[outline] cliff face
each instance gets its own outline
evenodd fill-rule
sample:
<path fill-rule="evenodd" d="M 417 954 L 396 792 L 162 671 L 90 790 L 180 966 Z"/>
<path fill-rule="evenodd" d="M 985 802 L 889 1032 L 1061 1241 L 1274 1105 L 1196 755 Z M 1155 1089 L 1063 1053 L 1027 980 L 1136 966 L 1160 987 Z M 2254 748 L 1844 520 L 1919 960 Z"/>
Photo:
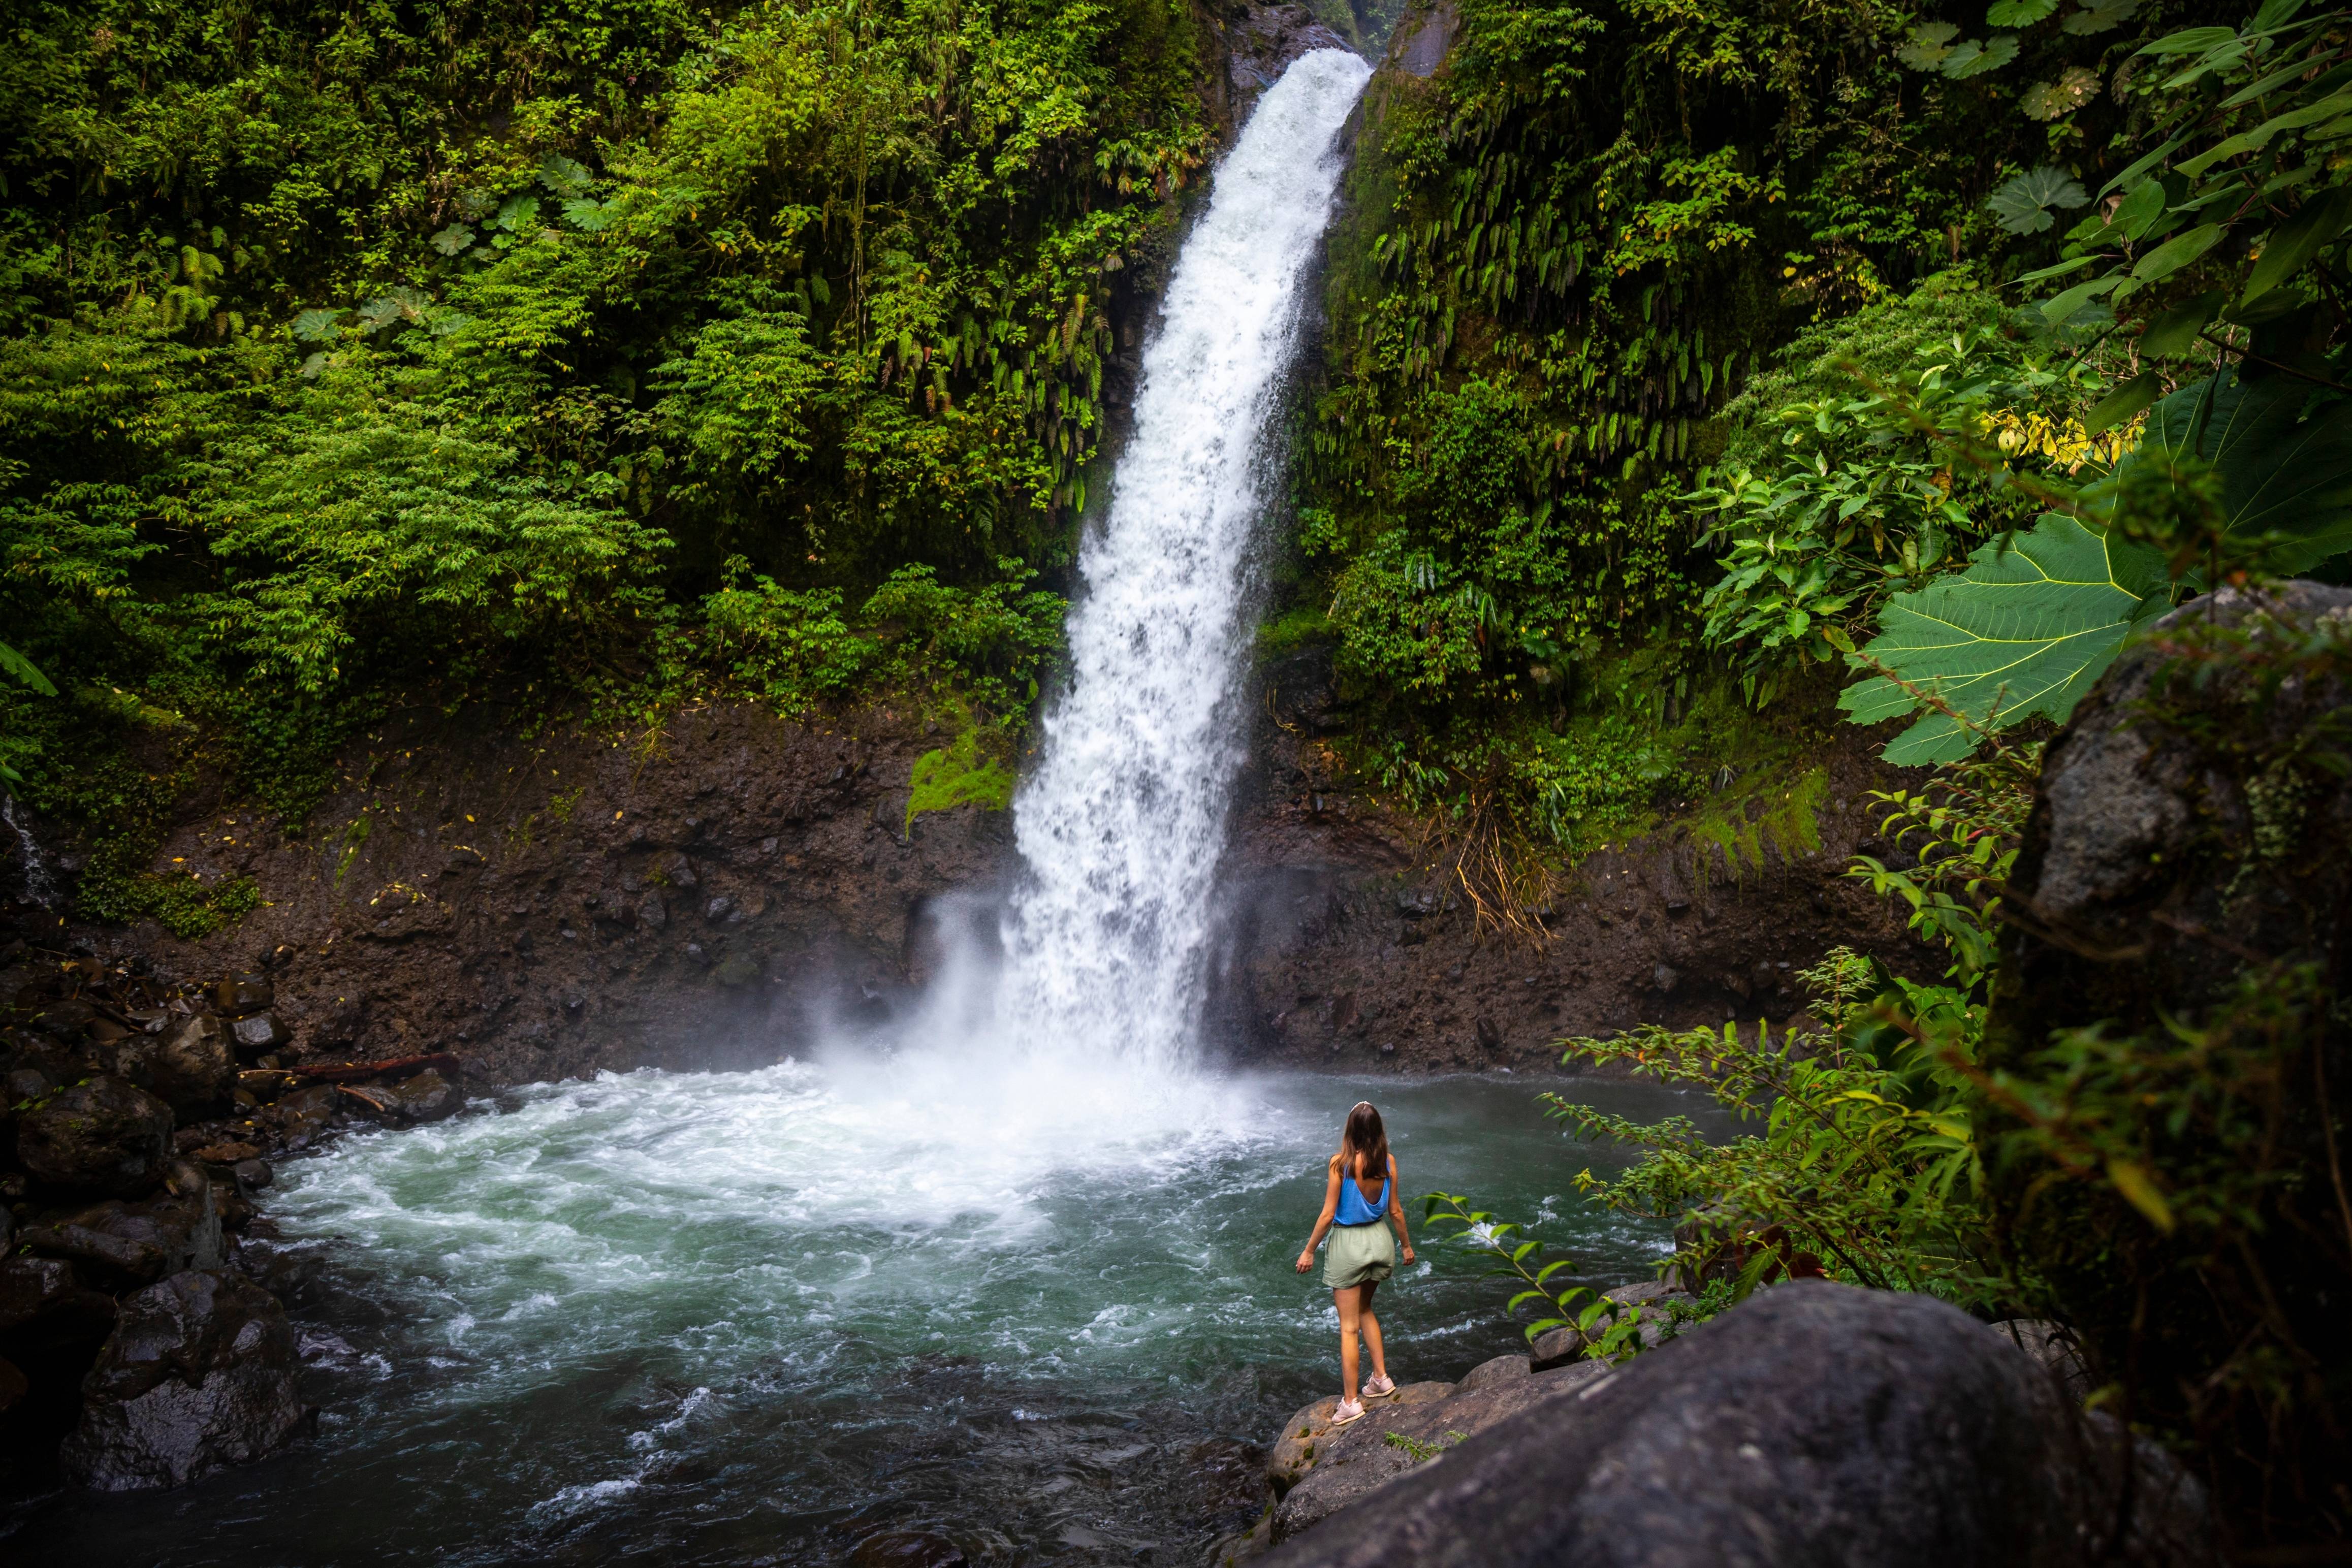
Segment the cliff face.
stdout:
<path fill-rule="evenodd" d="M 1538 909 L 1542 935 L 1485 933 L 1417 825 L 1385 815 L 1334 767 L 1324 740 L 1342 727 L 1326 656 L 1309 652 L 1259 671 L 1256 727 L 1228 876 L 1230 921 L 1218 970 L 1218 1031 L 1246 1055 L 1348 1069 L 1440 1070 L 1556 1063 L 1558 1039 L 1658 1021 L 1679 1028 L 1738 1019 L 1784 1020 L 1802 1007 L 1794 975 L 1842 943 L 1910 972 L 1922 956 L 1885 904 L 1843 873 L 1853 853 L 1895 854 L 1876 838 L 1865 792 L 1916 780 L 1874 757 L 1880 736 L 1847 729 L 1815 756 L 1815 769 L 1789 790 L 1705 803 L 1714 835 L 1680 826 L 1585 859 Z"/>

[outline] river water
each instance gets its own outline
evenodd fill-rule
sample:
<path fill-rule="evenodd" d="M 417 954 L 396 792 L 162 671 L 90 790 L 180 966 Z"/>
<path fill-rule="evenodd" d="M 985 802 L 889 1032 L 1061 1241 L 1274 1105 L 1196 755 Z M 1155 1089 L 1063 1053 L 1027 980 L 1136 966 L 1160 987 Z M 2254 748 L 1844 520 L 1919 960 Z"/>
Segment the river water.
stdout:
<path fill-rule="evenodd" d="M 1260 1443 L 1292 1409 L 1336 1387 L 1336 1314 L 1319 1281 L 1293 1273 L 1342 1116 L 1360 1095 L 1382 1103 L 1408 1192 L 1461 1190 L 1569 1250 L 1591 1285 L 1644 1278 L 1665 1251 L 1665 1228 L 1593 1212 L 1573 1196 L 1576 1171 L 1616 1164 L 1614 1151 L 1571 1147 L 1537 1113 L 1531 1080 L 1215 1076 L 1192 1067 L 1234 771 L 1266 423 L 1296 347 L 1300 288 L 1338 188 L 1338 134 L 1369 72 L 1353 55 L 1322 50 L 1298 61 L 1259 101 L 1177 259 L 1106 519 L 1083 540 L 1066 689 L 1045 718 L 1043 756 L 1014 808 L 1024 871 L 993 943 L 958 960 L 892 1043 L 800 1047 L 800 1060 L 734 1074 L 641 1072 L 521 1090 L 425 1130 L 358 1134 L 286 1167 L 267 1207 L 279 1258 L 320 1270 L 295 1308 L 321 1419 L 317 1441 L 171 1495 L 50 1498 L 5 1538 L 12 1557 L 87 1564 L 783 1563 L 875 1561 L 887 1531 L 930 1532 L 980 1563 L 1184 1563 L 1256 1512 Z M 1396 1376 L 1449 1378 L 1522 1343 L 1475 1258 L 1436 1244 L 1381 1293 Z M 1580 1084 L 1615 1112 L 1646 1118 L 1698 1108 L 1654 1086 Z"/>
<path fill-rule="evenodd" d="M 1328 1291 L 1290 1269 L 1321 1198 L 1320 1168 L 1349 1104 L 1370 1094 L 1387 1114 L 1408 1191 L 1463 1190 L 1570 1250 L 1581 1279 L 1602 1287 L 1654 1273 L 1665 1231 L 1589 1209 L 1574 1196 L 1573 1174 L 1616 1164 L 1613 1150 L 1568 1142 L 1537 1113 L 1534 1080 L 1504 1076 L 1408 1082 L 1302 1075 L 1226 1078 L 1112 1092 L 1108 1077 L 1024 1114 L 1004 1100 L 941 1098 L 951 1085 L 919 1066 L 850 1061 L 715 1074 L 644 1072 L 525 1090 L 433 1128 L 359 1134 L 285 1167 L 271 1207 L 286 1249 L 325 1266 L 296 1315 L 322 1418 L 318 1440 L 174 1494 L 56 1498 L 6 1543 L 26 1563 L 199 1565 L 841 1563 L 878 1531 L 929 1530 L 984 1563 L 1196 1563 L 1209 1541 L 1255 1515 L 1257 1445 L 1296 1407 L 1336 1388 L 1336 1320 Z M 1380 1301 L 1398 1379 L 1448 1378 L 1524 1343 L 1474 1255 L 1435 1239 Z M 1633 1115 L 1695 1109 L 1653 1085 L 1580 1080 L 1576 1092 Z"/>

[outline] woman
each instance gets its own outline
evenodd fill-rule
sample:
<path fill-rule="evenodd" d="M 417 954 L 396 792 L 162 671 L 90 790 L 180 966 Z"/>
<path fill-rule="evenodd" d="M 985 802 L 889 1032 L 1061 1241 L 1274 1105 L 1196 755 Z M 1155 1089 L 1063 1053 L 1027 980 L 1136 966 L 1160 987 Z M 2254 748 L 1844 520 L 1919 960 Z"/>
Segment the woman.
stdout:
<path fill-rule="evenodd" d="M 1347 1425 L 1365 1414 L 1358 1394 L 1360 1332 L 1370 1354 L 1374 1376 L 1362 1386 L 1362 1398 L 1376 1399 L 1395 1395 L 1395 1385 L 1386 1375 L 1381 1329 L 1370 1307 L 1378 1282 L 1392 1272 L 1395 1251 L 1381 1221 L 1391 1220 L 1406 1265 L 1416 1260 L 1402 1210 L 1393 1201 L 1398 1166 L 1390 1153 L 1381 1115 L 1369 1102 L 1360 1102 L 1349 1113 L 1339 1154 L 1328 1162 L 1325 1199 L 1309 1242 L 1295 1262 L 1297 1272 L 1307 1273 L 1328 1230 L 1332 1235 L 1323 1277 L 1332 1291 L 1340 1322 L 1342 1393 L 1332 1425 Z"/>

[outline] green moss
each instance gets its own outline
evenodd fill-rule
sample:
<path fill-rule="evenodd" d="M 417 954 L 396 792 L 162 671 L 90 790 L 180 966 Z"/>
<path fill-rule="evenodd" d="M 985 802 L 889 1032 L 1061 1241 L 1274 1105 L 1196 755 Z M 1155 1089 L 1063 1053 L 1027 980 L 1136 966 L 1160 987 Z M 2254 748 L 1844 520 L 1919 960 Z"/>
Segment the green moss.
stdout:
<path fill-rule="evenodd" d="M 1820 851 L 1819 810 L 1828 793 L 1828 775 L 1823 768 L 1811 768 L 1783 785 L 1748 792 L 1696 814 L 1683 824 L 1690 838 L 1720 851 L 1723 873 L 1737 882 L 1749 870 L 1763 870 L 1767 846 L 1789 862 Z M 1706 874 L 1713 875 L 1713 863 L 1703 855 L 1699 864 Z M 1749 809 L 1760 800 L 1762 809 L 1751 818 Z"/>
<path fill-rule="evenodd" d="M 1260 660 L 1280 657 L 1307 646 L 1336 641 L 1338 630 L 1318 604 L 1307 603 L 1296 606 L 1276 618 L 1261 624 L 1256 632 L 1255 652 Z"/>
<path fill-rule="evenodd" d="M 926 753 L 917 759 L 910 773 L 910 793 L 904 823 L 909 827 L 918 815 L 969 804 L 998 811 L 1010 807 L 1015 779 L 995 756 L 983 752 L 979 726 L 963 728 L 950 746 Z"/>

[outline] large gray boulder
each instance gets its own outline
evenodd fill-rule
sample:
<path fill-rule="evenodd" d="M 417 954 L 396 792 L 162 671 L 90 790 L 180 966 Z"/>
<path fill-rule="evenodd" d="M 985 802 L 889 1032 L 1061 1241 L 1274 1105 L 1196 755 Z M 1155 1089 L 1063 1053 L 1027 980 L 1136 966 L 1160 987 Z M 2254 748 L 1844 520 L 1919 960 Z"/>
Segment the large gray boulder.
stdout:
<path fill-rule="evenodd" d="M 23 1168 L 39 1180 L 59 1186 L 128 1197 L 142 1195 L 162 1183 L 172 1156 L 173 1113 L 164 1102 L 112 1075 L 99 1075 L 63 1089 L 20 1114 L 17 1126 L 17 1155 Z"/>
<path fill-rule="evenodd" d="M 1968 1316 L 1934 1299 L 1801 1281 L 1768 1290 L 1711 1323 L 1559 1396 L 1541 1401 L 1405 1473 L 1277 1551 L 1268 1568 L 2053 1568 L 2098 1563 L 2218 1564 L 2201 1493 L 2153 1444 L 2127 1442 L 2105 1418 L 2082 1416 L 2047 1369 Z"/>
<path fill-rule="evenodd" d="M 61 1462 L 71 1479 L 100 1491 L 175 1487 L 265 1455 L 305 1430 L 313 1414 L 297 1396 L 298 1360 L 292 1331 L 276 1297 L 236 1273 L 190 1270 L 124 1300 L 118 1324 L 84 1383 L 81 1421 L 60 1452 Z"/>

